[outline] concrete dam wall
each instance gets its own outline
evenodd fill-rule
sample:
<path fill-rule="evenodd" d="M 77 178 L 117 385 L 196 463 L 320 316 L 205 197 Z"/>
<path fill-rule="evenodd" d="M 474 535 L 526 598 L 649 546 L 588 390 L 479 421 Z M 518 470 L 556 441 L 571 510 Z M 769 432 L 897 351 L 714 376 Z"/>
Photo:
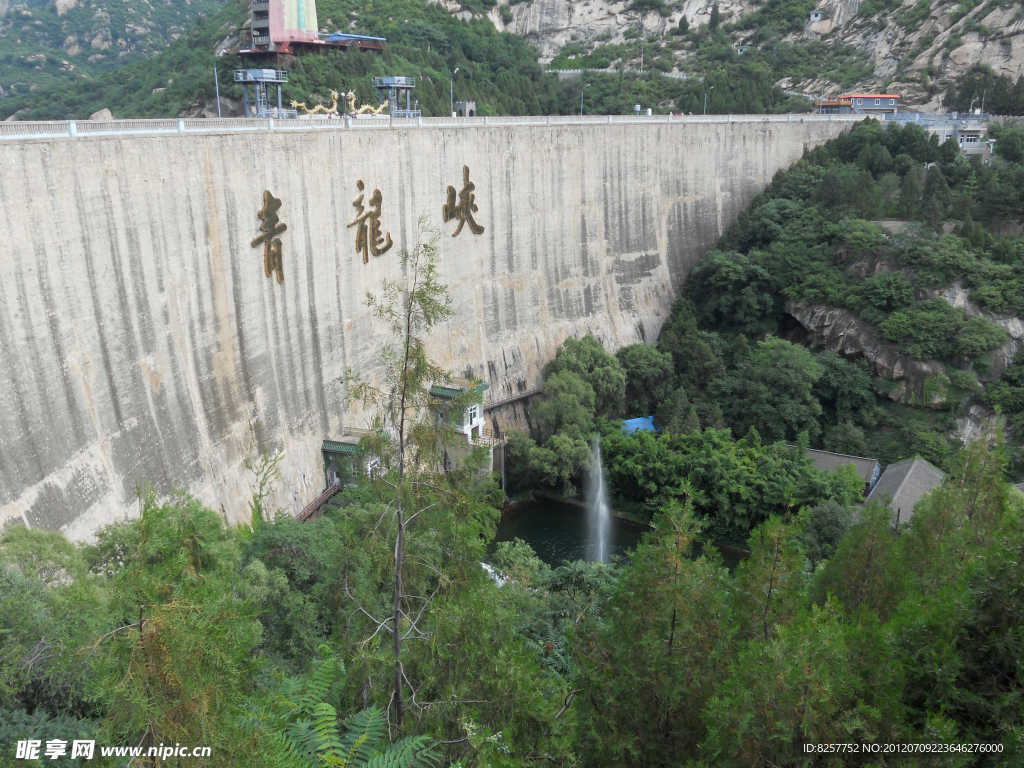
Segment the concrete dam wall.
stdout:
<path fill-rule="evenodd" d="M 839 120 L 786 120 L 562 123 L 344 128 L 340 120 L 324 130 L 251 130 L 42 138 L 0 138 L 0 237 L 5 255 L 0 291 L 0 524 L 24 523 L 86 540 L 102 525 L 137 513 L 136 488 L 148 482 L 162 494 L 183 488 L 234 521 L 247 519 L 254 478 L 243 462 L 263 445 L 285 452 L 273 505 L 294 514 L 324 489 L 320 444 L 347 426 L 365 427 L 365 414 L 345 404 L 342 377 L 347 366 L 369 374 L 387 332 L 367 312 L 364 293 L 379 291 L 382 278 L 400 278 L 399 251 L 417 244 L 417 218 L 426 213 L 439 233 L 442 277 L 453 294 L 456 316 L 429 339 L 432 355 L 457 375 L 482 377 L 493 401 L 540 384 L 542 367 L 566 336 L 593 333 L 611 350 L 636 341 L 653 342 L 690 267 L 777 171 L 851 125 Z M 476 209 L 458 234 L 467 170 Z M 361 224 L 366 224 L 366 259 L 356 245 Z M 266 273 L 280 253 L 280 278 Z M 251 243 L 269 230 L 268 245 Z"/>

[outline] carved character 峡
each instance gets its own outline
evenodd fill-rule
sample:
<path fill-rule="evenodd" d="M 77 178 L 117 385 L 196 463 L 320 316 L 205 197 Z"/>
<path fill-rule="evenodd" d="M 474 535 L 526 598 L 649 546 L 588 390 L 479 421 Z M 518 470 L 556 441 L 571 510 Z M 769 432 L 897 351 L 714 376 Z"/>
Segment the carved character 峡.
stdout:
<path fill-rule="evenodd" d="M 443 205 L 443 220 L 446 222 L 457 218 L 459 222 L 458 226 L 452 236 L 456 236 L 461 232 L 464 225 L 468 222 L 470 230 L 473 234 L 482 234 L 485 228 L 474 220 L 473 213 L 478 211 L 473 192 L 476 185 L 469 180 L 469 167 L 464 165 L 463 172 L 464 180 L 462 189 L 458 194 L 458 203 L 456 203 L 456 192 L 453 186 L 447 186 L 448 201 Z"/>

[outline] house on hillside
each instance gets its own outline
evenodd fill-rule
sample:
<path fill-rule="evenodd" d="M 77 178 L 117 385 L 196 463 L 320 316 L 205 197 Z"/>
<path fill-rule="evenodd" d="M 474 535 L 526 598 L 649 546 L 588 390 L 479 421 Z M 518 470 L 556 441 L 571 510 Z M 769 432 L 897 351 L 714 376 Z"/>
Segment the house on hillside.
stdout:
<path fill-rule="evenodd" d="M 477 392 L 481 394 L 489 388 L 488 383 L 461 378 L 453 378 L 450 382 L 432 386 L 429 393 L 435 398 L 435 405 L 438 421 L 453 427 L 462 434 L 463 440 L 462 445 L 445 447 L 444 456 L 446 469 L 452 467 L 456 459 L 464 458 L 473 449 L 487 447 L 491 454 L 491 463 L 484 470 L 490 472 L 494 457 L 494 447 L 503 444 L 503 440 L 496 430 L 489 429 L 486 424 L 484 404 L 474 402 L 463 409 L 456 406 L 455 401 L 470 392 Z"/>
<path fill-rule="evenodd" d="M 913 515 L 915 505 L 923 496 L 941 484 L 945 476 L 943 472 L 923 459 L 916 458 L 896 463 L 887 467 L 866 500 L 866 504 L 876 501 L 889 503 L 894 513 L 894 520 L 897 525 L 909 522 Z"/>
<path fill-rule="evenodd" d="M 875 115 L 894 114 L 898 112 L 898 104 L 900 97 L 896 94 L 849 93 L 838 96 L 840 100 L 851 101 L 855 114 Z"/>
<path fill-rule="evenodd" d="M 370 430 L 345 427 L 340 435 L 331 439 L 325 439 L 322 443 L 321 450 L 326 488 L 337 486 L 356 484 L 360 475 L 372 471 L 375 465 L 374 460 L 365 456 L 360 446 L 362 439 L 370 434 Z"/>
<path fill-rule="evenodd" d="M 852 464 L 865 482 L 864 494 L 870 494 L 878 481 L 881 471 L 879 463 L 876 459 L 841 454 L 815 449 L 809 449 L 806 454 L 816 468 L 823 471 L 835 471 L 848 464 Z"/>

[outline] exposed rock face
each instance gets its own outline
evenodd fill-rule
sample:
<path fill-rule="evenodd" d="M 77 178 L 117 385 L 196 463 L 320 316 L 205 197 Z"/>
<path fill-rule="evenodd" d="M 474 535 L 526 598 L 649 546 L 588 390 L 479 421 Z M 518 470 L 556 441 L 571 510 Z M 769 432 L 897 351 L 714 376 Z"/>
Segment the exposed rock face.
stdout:
<path fill-rule="evenodd" d="M 202 98 L 195 101 L 178 115 L 183 118 L 194 118 L 241 117 L 244 113 L 242 102 L 221 96 L 221 114 L 218 115 L 216 99 L 209 99 Z"/>
<path fill-rule="evenodd" d="M 953 2 L 939 2 L 933 5 L 927 17 L 907 30 L 899 22 L 900 15 L 915 5 L 915 0 L 906 0 L 897 13 L 887 12 L 868 19 L 858 17 L 860 0 L 825 0 L 817 5 L 833 24 L 829 26 L 811 24 L 803 36 L 852 45 L 868 53 L 874 76 L 859 84 L 859 89 L 868 90 L 880 88 L 893 77 L 886 90 L 900 94 L 905 104 L 924 107 L 928 110 L 941 110 L 941 93 L 931 97 L 919 80 L 927 72 L 930 80 L 945 92 L 945 86 L 973 64 L 980 63 L 1014 79 L 1024 73 L 1024 22 L 1016 5 L 993 8 L 989 3 L 983 3 L 955 21 L 960 4 Z M 808 92 L 833 94 L 845 90 L 836 84 L 821 80 L 802 85 Z"/>
<path fill-rule="evenodd" d="M 862 320 L 852 310 L 831 308 L 824 305 L 789 301 L 785 310 L 813 335 L 812 343 L 831 349 L 848 358 L 863 357 L 871 364 L 876 375 L 883 379 L 897 383 L 896 387 L 886 394 L 890 399 L 910 405 L 940 406 L 945 404 L 944 386 L 940 386 L 938 392 L 933 393 L 934 386 L 927 386 L 930 379 L 936 379 L 939 384 L 946 382 L 943 363 L 932 360 L 926 361 L 901 355 L 896 344 L 883 342 L 877 335 L 873 327 Z"/>
<path fill-rule="evenodd" d="M 104 108 L 90 115 L 89 120 L 94 121 L 106 121 L 113 120 L 114 118 L 109 108 Z"/>
<path fill-rule="evenodd" d="M 531 3 L 508 4 L 508 0 L 499 0 L 499 5 L 490 11 L 489 18 L 499 31 L 506 31 L 528 38 L 539 47 L 541 63 L 548 63 L 567 43 L 605 36 L 609 43 L 623 43 L 627 31 L 640 30 L 645 34 L 667 35 L 678 23 L 684 15 L 691 27 L 708 24 L 714 0 L 684 0 L 681 9 L 674 9 L 667 17 L 656 11 L 640 12 L 629 9 L 630 1 L 586 0 L 535 0 Z M 744 0 L 719 0 L 719 9 L 722 23 L 736 20 L 757 6 Z M 456 15 L 466 13 L 456 1 L 442 0 L 441 4 Z M 507 5 L 512 14 L 512 20 L 506 25 L 502 20 L 501 7 Z"/>
<path fill-rule="evenodd" d="M 90 44 L 92 48 L 100 50 L 108 50 L 111 46 L 110 34 L 109 30 L 100 30 L 92 40 Z"/>
<path fill-rule="evenodd" d="M 134 2 L 130 0 L 0 0 L 0 51 L 18 51 L 17 57 L 0 58 L 0 80 L 6 88 L 21 81 L 22 60 L 25 55 L 42 55 L 45 60 L 34 66 L 32 85 L 44 87 L 52 83 L 94 76 L 106 69 L 154 56 L 168 46 L 182 30 L 191 28 L 201 16 L 214 13 L 227 6 L 247 15 L 248 0 L 194 0 L 190 2 L 171 0 Z M 66 59 L 69 66 L 57 66 L 59 59 Z M 20 92 L 25 89 L 12 89 L 4 95 Z"/>
<path fill-rule="evenodd" d="M 994 8 L 985 2 L 958 19 L 960 2 L 938 0 L 924 19 L 906 28 L 899 23 L 903 13 L 914 7 L 916 0 L 905 0 L 898 10 L 889 9 L 869 19 L 858 16 L 861 0 L 819 0 L 815 10 L 823 13 L 823 19 L 808 22 L 803 31 L 786 36 L 789 42 L 817 40 L 851 45 L 867 53 L 873 75 L 855 87 L 863 91 L 886 87 L 902 96 L 905 104 L 939 110 L 942 94 L 932 96 L 921 81 L 924 74 L 945 93 L 945 86 L 972 64 L 981 63 L 1015 79 L 1024 72 L 1024 21 L 1017 4 Z M 640 12 L 631 9 L 629 0 L 537 0 L 513 4 L 501 0 L 487 15 L 497 29 L 525 37 L 539 46 L 542 64 L 550 62 L 568 43 L 601 39 L 610 43 L 624 43 L 626 31 L 638 30 L 647 35 L 667 36 L 684 15 L 692 28 L 707 24 L 714 0 L 685 0 L 665 17 L 656 11 Z M 722 23 L 734 21 L 757 10 L 760 4 L 749 0 L 718 0 Z M 805 93 L 832 94 L 851 89 L 821 78 L 794 85 Z M 459 18 L 472 16 L 457 0 L 427 0 L 437 2 Z M 757 29 L 733 31 L 733 43 L 749 43 Z M 676 52 L 676 71 L 687 73 L 686 52 Z M 502 20 L 502 11 L 513 16 L 507 23 Z"/>
<path fill-rule="evenodd" d="M 870 362 L 876 375 L 899 385 L 885 395 L 891 399 L 910 405 L 924 405 L 928 407 L 940 407 L 948 403 L 949 392 L 944 363 L 933 360 L 921 360 L 899 354 L 898 345 L 881 341 L 873 326 L 860 319 L 854 311 L 790 300 L 785 309 L 812 337 L 811 342 L 835 351 L 847 358 L 862 356 Z M 992 382 L 1004 373 L 1019 350 L 1024 348 L 1024 322 L 1021 318 L 1000 315 L 983 310 L 968 299 L 968 292 L 958 280 L 947 290 L 929 292 L 929 297 L 945 299 L 951 306 L 963 308 L 967 318 L 981 317 L 1004 329 L 1010 337 L 1007 342 L 990 353 L 988 359 L 990 369 L 979 379 Z M 972 406 L 970 419 L 958 428 L 957 434 L 985 429 L 985 420 L 992 413 L 981 406 Z"/>
<path fill-rule="evenodd" d="M 968 290 L 957 281 L 945 291 L 934 292 L 936 296 L 945 300 L 953 306 L 963 308 L 966 316 L 970 318 L 981 317 L 1004 329 L 1010 337 L 1007 343 L 992 351 L 989 355 L 990 370 L 982 378 L 983 382 L 997 379 L 1008 367 L 1017 353 L 1024 345 L 1024 320 L 1017 317 L 999 315 L 982 309 L 968 299 Z"/>
<path fill-rule="evenodd" d="M 965 444 L 979 439 L 990 433 L 1002 419 L 996 415 L 994 411 L 980 404 L 973 404 L 964 415 L 956 419 L 956 427 L 946 435 L 955 440 L 959 440 Z"/>

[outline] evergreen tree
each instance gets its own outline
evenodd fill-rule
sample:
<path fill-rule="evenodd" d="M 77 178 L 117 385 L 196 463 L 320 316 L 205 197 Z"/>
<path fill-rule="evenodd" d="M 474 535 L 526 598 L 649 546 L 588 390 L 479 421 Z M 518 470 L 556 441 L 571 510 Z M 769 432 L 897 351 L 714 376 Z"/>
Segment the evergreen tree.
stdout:
<path fill-rule="evenodd" d="M 453 501 L 470 481 L 472 470 L 461 476 L 448 471 L 447 449 L 461 440 L 451 418 L 445 418 L 444 413 L 461 414 L 471 403 L 480 401 L 479 390 L 471 388 L 447 404 L 442 404 L 429 392 L 432 385 L 449 381 L 452 376 L 427 357 L 423 335 L 453 314 L 448 288 L 438 281 L 438 234 L 431 229 L 423 216 L 419 222 L 420 239 L 412 253 L 403 249 L 399 257 L 405 281 L 383 280 L 381 297 L 367 293 L 366 301 L 377 319 L 387 326 L 398 344 L 383 347 L 378 364 L 380 385 L 368 382 L 350 370 L 346 371 L 347 397 L 364 405 L 374 413 L 370 438 L 364 442 L 383 468 L 394 472 L 394 480 L 384 479 L 393 496 L 395 514 L 394 583 L 390 619 L 381 620 L 360 609 L 377 624 L 375 634 L 389 625 L 394 663 L 391 703 L 397 728 L 404 724 L 406 680 L 402 649 L 407 638 L 427 636 L 419 623 L 432 600 L 426 596 L 409 597 L 403 580 L 407 526 L 438 501 L 432 494 L 440 490 Z"/>

